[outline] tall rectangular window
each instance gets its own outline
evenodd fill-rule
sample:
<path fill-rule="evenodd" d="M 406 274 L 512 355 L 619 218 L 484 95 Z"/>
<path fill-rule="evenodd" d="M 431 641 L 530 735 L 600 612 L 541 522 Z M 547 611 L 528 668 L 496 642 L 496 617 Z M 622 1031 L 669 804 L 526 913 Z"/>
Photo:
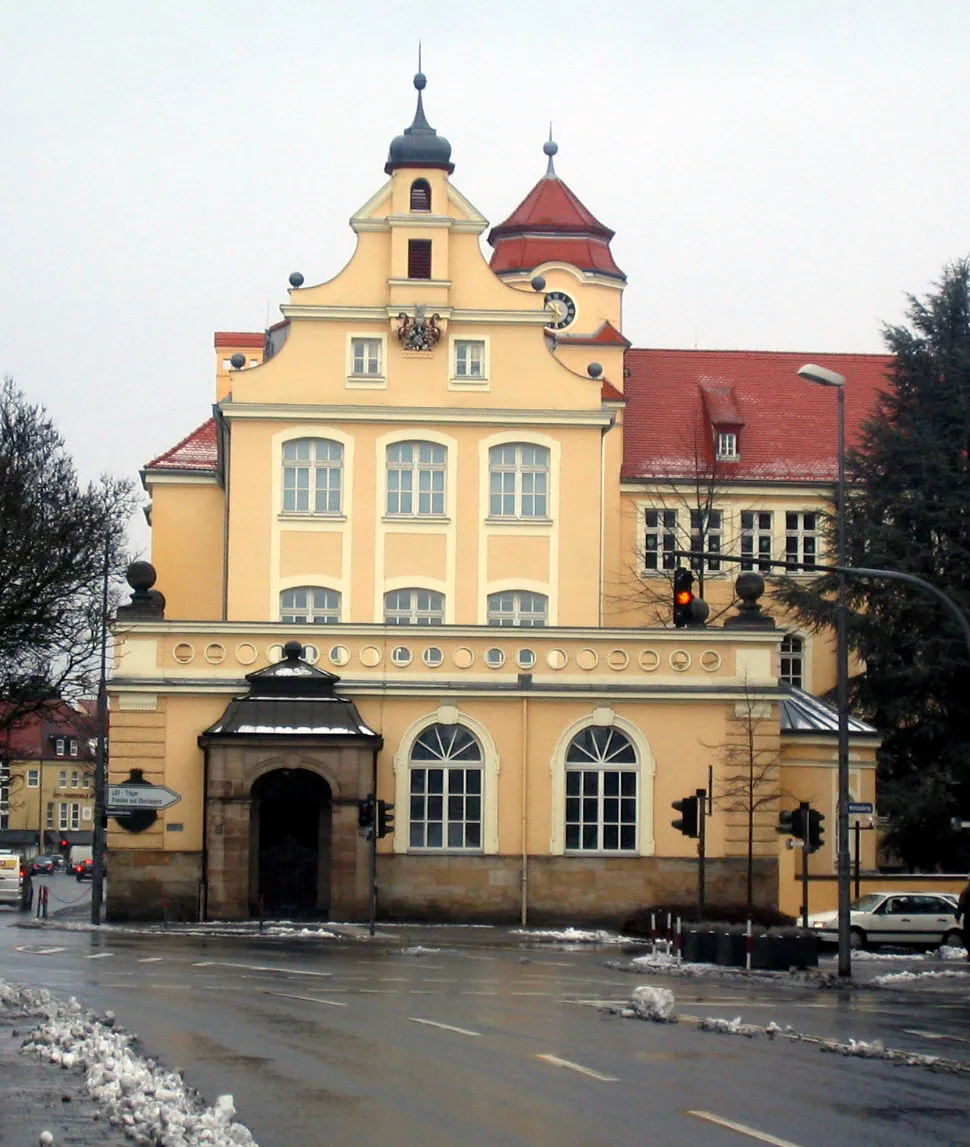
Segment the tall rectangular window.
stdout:
<path fill-rule="evenodd" d="M 481 379 L 485 377 L 485 342 L 480 340 L 457 340 L 454 345 L 455 349 L 454 376 L 458 378 Z"/>
<path fill-rule="evenodd" d="M 494 517 L 519 518 L 548 517 L 549 449 L 522 443 L 493 447 L 490 451 L 489 459 L 490 473 L 490 515 Z"/>
<path fill-rule="evenodd" d="M 32 788 L 39 787 L 40 783 L 40 771 L 36 768 L 31 768 L 27 770 L 27 787 Z"/>
<path fill-rule="evenodd" d="M 720 552 L 722 548 L 722 511 L 710 509 L 690 510 L 691 536 L 691 550 L 712 554 Z M 704 568 L 709 571 L 718 571 L 721 567 L 721 561 L 713 556 L 706 559 L 698 558 L 691 559 L 692 568 L 699 571 Z"/>
<path fill-rule="evenodd" d="M 677 566 L 677 560 L 673 552 L 677 547 L 677 511 L 669 509 L 647 509 L 645 513 L 644 570 L 672 570 Z"/>
<path fill-rule="evenodd" d="M 818 554 L 819 516 L 816 512 L 786 512 L 786 560 L 803 563 L 809 569 L 814 568 Z"/>
<path fill-rule="evenodd" d="M 381 356 L 382 344 L 380 339 L 374 338 L 353 338 L 351 342 L 352 356 L 352 375 L 369 376 L 380 376 L 382 372 Z"/>
<path fill-rule="evenodd" d="M 772 537 L 773 525 L 771 512 L 741 511 L 741 553 L 743 557 L 770 559 L 772 554 Z M 741 563 L 741 570 L 752 570 L 756 567 L 753 559 Z M 759 570 L 769 571 L 771 567 L 763 560 L 756 565 Z"/>
<path fill-rule="evenodd" d="M 342 504 L 342 481 L 343 447 L 339 442 L 323 439 L 295 439 L 283 443 L 283 511 L 289 513 L 340 513 Z"/>
<path fill-rule="evenodd" d="M 804 677 L 804 647 L 803 640 L 796 636 L 789 634 L 783 640 L 780 650 L 780 679 L 796 688 L 802 688 Z"/>
<path fill-rule="evenodd" d="M 52 829 L 55 827 L 55 807 L 54 802 L 48 802 L 46 809 L 46 827 Z"/>
<path fill-rule="evenodd" d="M 413 239 L 408 241 L 408 279 L 432 279 L 432 241 L 424 239 Z"/>
<path fill-rule="evenodd" d="M 387 515 L 445 515 L 445 487 L 447 452 L 444 446 L 427 442 L 404 442 L 392 444 L 387 451 Z"/>
<path fill-rule="evenodd" d="M 739 459 L 738 446 L 738 438 L 736 432 L 719 432 L 717 435 L 716 450 L 716 456 L 718 460 L 726 460 L 735 461 Z"/>
<path fill-rule="evenodd" d="M 59 775 L 59 788 L 63 790 L 68 787 L 68 774 L 66 770 L 60 770 Z"/>

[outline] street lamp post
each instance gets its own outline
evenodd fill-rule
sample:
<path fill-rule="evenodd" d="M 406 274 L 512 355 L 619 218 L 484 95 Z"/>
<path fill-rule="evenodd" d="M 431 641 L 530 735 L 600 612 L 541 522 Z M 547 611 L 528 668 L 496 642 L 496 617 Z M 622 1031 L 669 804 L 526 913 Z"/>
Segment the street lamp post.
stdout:
<path fill-rule="evenodd" d="M 837 822 L 838 942 L 838 973 L 840 977 L 851 977 L 850 917 L 851 875 L 849 840 L 849 811 L 848 676 L 847 599 L 845 570 L 840 568 L 837 577 L 837 595 L 836 618 L 838 739 L 837 784 L 838 791 Z M 838 398 L 837 446 L 838 456 L 838 471 L 836 497 L 836 530 L 839 567 L 846 566 L 845 455 L 845 376 L 814 364 L 806 364 L 796 372 L 799 376 L 813 383 L 836 389 Z"/>

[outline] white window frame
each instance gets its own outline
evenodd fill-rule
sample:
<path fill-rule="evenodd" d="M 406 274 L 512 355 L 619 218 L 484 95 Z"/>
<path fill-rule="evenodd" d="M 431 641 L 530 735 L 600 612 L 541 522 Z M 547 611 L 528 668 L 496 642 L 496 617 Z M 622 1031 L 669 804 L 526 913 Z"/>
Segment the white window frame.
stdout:
<path fill-rule="evenodd" d="M 325 586 L 302 585 L 285 588 L 279 592 L 279 610 L 280 622 L 288 624 L 305 624 L 312 625 L 339 624 L 341 619 L 342 597 L 339 591 Z M 304 593 L 305 604 L 286 604 L 286 595 Z M 325 595 L 322 601 L 311 600 L 310 595 Z"/>
<path fill-rule="evenodd" d="M 785 512 L 785 557 L 786 561 L 803 562 L 811 561 L 817 564 L 821 556 L 821 512 L 816 510 L 790 510 Z M 796 574 L 814 574 L 814 567 L 810 566 L 803 570 L 791 571 Z M 807 519 L 812 519 L 812 525 L 807 524 Z"/>
<path fill-rule="evenodd" d="M 62 832 L 69 830 L 69 823 L 70 809 L 69 802 L 62 801 L 58 803 L 57 828 Z"/>
<path fill-rule="evenodd" d="M 27 771 L 27 788 L 40 788 L 40 772 L 39 768 L 29 768 Z"/>
<path fill-rule="evenodd" d="M 454 390 L 473 389 L 487 389 L 489 381 L 489 340 L 483 337 L 452 336 L 450 340 L 449 357 L 451 366 L 449 388 Z M 474 348 L 478 349 L 478 373 L 468 370 L 469 363 L 467 355 Z"/>
<path fill-rule="evenodd" d="M 435 441 L 407 439 L 390 443 L 385 448 L 385 516 L 389 518 L 430 518 L 443 519 L 447 517 L 448 447 Z M 391 457 L 409 448 L 411 453 L 411 458 Z"/>
<path fill-rule="evenodd" d="M 427 626 L 444 624 L 446 607 L 446 596 L 439 591 L 417 587 L 404 587 L 387 591 L 383 597 L 384 625 L 408 626 L 419 625 Z M 408 605 L 396 604 L 390 607 L 387 600 L 392 597 L 400 601 L 399 595 L 408 594 Z M 427 600 L 421 596 L 427 594 Z"/>
<path fill-rule="evenodd" d="M 709 507 L 702 509 L 693 509 L 689 510 L 690 532 L 690 549 L 711 552 L 719 552 L 723 548 L 724 512 L 718 509 Z M 716 558 L 695 558 L 691 560 L 691 568 L 696 572 L 700 572 L 702 565 L 706 572 L 721 572 L 721 561 Z M 706 530 L 703 526 L 706 517 Z"/>
<path fill-rule="evenodd" d="M 738 448 L 738 433 L 729 431 L 716 431 L 716 459 L 720 461 L 740 461 L 740 454 Z"/>
<path fill-rule="evenodd" d="M 47 801 L 46 820 L 45 824 L 46 828 L 51 829 L 55 828 L 55 802 Z"/>
<path fill-rule="evenodd" d="M 436 722 L 428 724 L 412 741 L 408 756 L 407 781 L 409 811 L 407 829 L 408 851 L 417 852 L 479 854 L 485 851 L 486 811 L 485 805 L 486 765 L 486 750 L 475 730 L 457 720 L 450 724 Z M 440 827 L 440 840 L 428 843 L 429 831 L 434 826 Z M 412 812 L 423 807 L 425 816 L 416 818 Z M 416 758 L 415 751 L 420 745 L 423 754 Z M 423 774 L 421 783 L 416 786 L 417 774 Z M 440 816 L 428 815 L 433 811 L 440 811 Z"/>
<path fill-rule="evenodd" d="M 784 636 L 779 651 L 779 680 L 788 683 L 794 688 L 805 690 L 807 678 L 807 646 L 805 638 L 798 634 L 789 633 Z"/>
<path fill-rule="evenodd" d="M 772 567 L 766 562 L 772 558 L 774 551 L 774 511 L 742 510 L 740 514 L 740 554 L 750 559 L 740 563 L 740 568 L 743 572 L 757 569 L 768 573 Z"/>
<path fill-rule="evenodd" d="M 551 517 L 551 450 L 547 445 L 526 441 L 499 443 L 488 448 L 488 517 L 493 520 L 516 521 L 549 521 Z M 537 461 L 544 454 L 543 462 Z"/>
<path fill-rule="evenodd" d="M 564 853 L 571 855 L 637 855 L 640 835 L 640 760 L 636 742 L 622 730 L 613 725 L 590 724 L 575 733 L 566 748 L 565 758 Z M 595 843 L 585 844 L 586 833 L 591 827 L 595 832 Z M 624 828 L 628 829 L 627 837 L 633 842 L 622 847 L 620 843 Z M 570 793 L 574 777 L 579 777 L 577 793 Z M 570 838 L 575 827 L 577 836 L 571 844 Z M 632 795 L 629 790 L 628 779 L 632 779 Z M 595 816 L 588 815 L 592 804 Z M 631 754 L 634 760 L 623 759 Z M 628 814 L 632 802 L 632 817 Z M 616 792 L 609 791 L 615 784 Z"/>
<path fill-rule="evenodd" d="M 59 770 L 59 781 L 58 788 L 65 791 L 68 787 L 68 774 L 67 770 Z"/>
<path fill-rule="evenodd" d="M 643 510 L 644 537 L 643 546 L 643 567 L 645 574 L 661 573 L 675 569 L 679 561 L 673 551 L 679 548 L 678 529 L 678 510 L 659 506 L 645 506 Z M 652 523 L 651 518 L 655 515 L 656 519 Z"/>
<path fill-rule="evenodd" d="M 487 598 L 487 622 L 488 626 L 535 628 L 546 627 L 549 622 L 549 599 L 547 595 L 529 590 L 504 590 L 489 594 Z M 537 608 L 525 608 L 542 603 L 541 613 Z M 512 600 L 507 602 L 499 600 L 504 598 Z"/>
<path fill-rule="evenodd" d="M 280 449 L 282 471 L 280 501 L 281 515 L 299 517 L 342 517 L 345 493 L 345 463 L 346 451 L 343 443 L 336 439 L 317 436 L 285 438 Z M 303 444 L 307 444 L 308 458 L 287 457 L 288 451 L 294 452 Z M 305 495 L 306 508 L 300 508 L 301 495 Z M 305 484 L 301 485 L 299 475 L 306 472 Z M 323 508 L 318 508 L 321 493 L 323 497 Z M 324 485 L 320 485 L 320 476 L 325 476 Z M 288 507 L 288 500 L 295 504 Z M 332 478 L 336 473 L 336 483 Z"/>
<path fill-rule="evenodd" d="M 385 332 L 357 330 L 346 335 L 346 376 L 345 387 L 351 389 L 387 389 L 387 337 Z M 355 368 L 360 365 L 368 366 L 368 354 L 361 355 L 357 352 L 361 344 L 377 344 L 377 371 L 366 370 L 359 371 Z"/>
<path fill-rule="evenodd" d="M 66 755 L 66 739 L 63 737 L 57 737 L 55 740 L 55 755 L 59 757 Z"/>

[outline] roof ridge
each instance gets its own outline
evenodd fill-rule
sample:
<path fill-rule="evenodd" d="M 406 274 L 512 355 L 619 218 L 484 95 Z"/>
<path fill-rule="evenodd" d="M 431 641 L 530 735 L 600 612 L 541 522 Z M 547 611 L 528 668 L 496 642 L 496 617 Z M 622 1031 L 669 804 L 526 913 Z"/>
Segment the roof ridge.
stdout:
<path fill-rule="evenodd" d="M 215 418 L 211 416 L 176 444 L 146 464 L 144 469 L 148 470 L 158 466 L 176 455 L 178 452 L 211 428 L 215 429 Z"/>

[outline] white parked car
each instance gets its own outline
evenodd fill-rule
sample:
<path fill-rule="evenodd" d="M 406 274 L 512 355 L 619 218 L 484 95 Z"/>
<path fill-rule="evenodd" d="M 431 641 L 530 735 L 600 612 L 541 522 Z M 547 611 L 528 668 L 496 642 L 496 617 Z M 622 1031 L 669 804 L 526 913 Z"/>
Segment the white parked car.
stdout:
<path fill-rule="evenodd" d="M 935 946 L 942 944 L 962 946 L 962 934 L 956 918 L 957 896 L 947 893 L 932 893 L 905 891 L 867 893 L 851 903 L 850 916 L 850 939 L 853 949 L 863 948 L 870 944 L 884 943 Z M 838 912 L 834 910 L 809 916 L 809 925 L 823 942 L 838 943 Z"/>

